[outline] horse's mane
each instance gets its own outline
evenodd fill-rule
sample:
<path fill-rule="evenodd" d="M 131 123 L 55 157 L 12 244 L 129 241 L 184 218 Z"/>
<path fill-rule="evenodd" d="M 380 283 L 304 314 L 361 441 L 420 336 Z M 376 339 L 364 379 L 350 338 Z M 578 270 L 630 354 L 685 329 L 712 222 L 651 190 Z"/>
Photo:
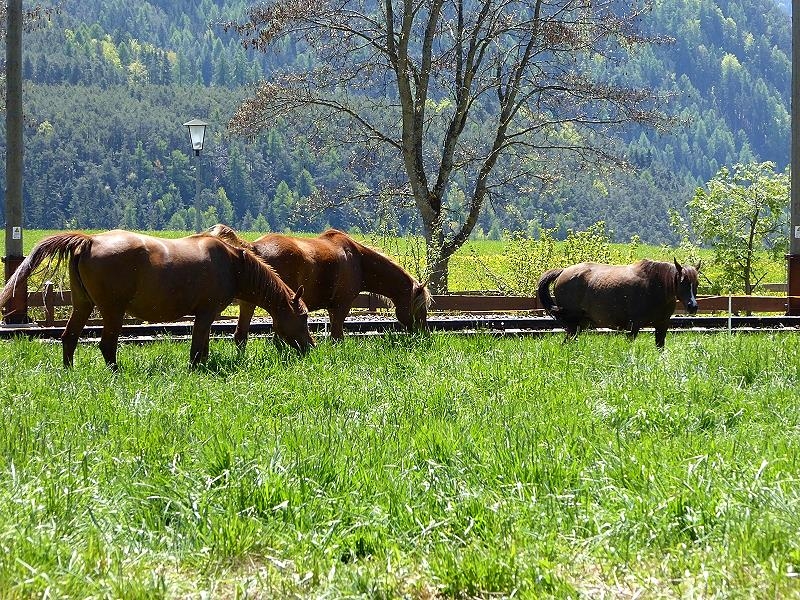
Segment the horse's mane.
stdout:
<path fill-rule="evenodd" d="M 640 259 L 635 265 L 647 275 L 649 279 L 657 281 L 663 285 L 663 288 L 669 292 L 674 292 L 676 283 L 675 278 L 677 270 L 673 263 L 658 261 L 654 261 L 647 259 Z"/>
<path fill-rule="evenodd" d="M 292 296 L 293 294 L 271 265 L 270 265 L 254 251 L 252 244 L 240 237 L 234 229 L 224 224 L 218 223 L 204 233 L 217 238 L 228 245 L 239 250 L 243 261 L 243 274 L 247 279 L 247 283 L 255 289 L 263 292 L 271 304 Z"/>
<path fill-rule="evenodd" d="M 415 289 L 414 297 L 412 303 L 412 310 L 411 308 L 412 315 L 419 315 L 423 308 L 427 311 L 430 307 L 432 303 L 432 296 L 426 284 L 424 283 L 417 283 L 418 291 Z"/>
<path fill-rule="evenodd" d="M 219 238 L 228 244 L 237 248 L 252 250 L 252 245 L 238 235 L 234 229 L 224 224 L 218 223 L 208 230 L 206 233 Z"/>
<path fill-rule="evenodd" d="M 391 265 L 397 272 L 402 274 L 407 277 L 412 289 L 412 298 L 410 308 L 411 315 L 415 318 L 421 316 L 430 307 L 432 299 L 426 283 L 421 283 L 409 273 L 395 260 L 377 249 L 359 242 L 344 232 L 334 229 L 328 229 L 321 235 L 331 237 L 338 235 L 342 235 L 359 250 L 362 257 L 377 259 L 376 262 Z M 391 303 L 391 298 L 386 298 Z"/>
<path fill-rule="evenodd" d="M 236 250 L 241 260 L 242 270 L 240 275 L 248 286 L 255 290 L 266 299 L 268 304 L 273 305 L 291 300 L 294 293 L 285 283 L 271 266 L 254 251 L 252 245 L 238 236 L 234 230 L 226 225 L 218 224 L 199 235 L 206 235 L 217 239 Z"/>

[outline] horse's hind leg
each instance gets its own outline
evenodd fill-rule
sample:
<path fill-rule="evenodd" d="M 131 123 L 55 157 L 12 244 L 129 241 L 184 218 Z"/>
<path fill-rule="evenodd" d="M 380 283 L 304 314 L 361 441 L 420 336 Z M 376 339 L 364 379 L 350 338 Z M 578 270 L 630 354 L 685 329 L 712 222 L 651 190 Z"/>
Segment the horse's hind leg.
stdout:
<path fill-rule="evenodd" d="M 101 311 L 103 318 L 103 325 L 99 347 L 107 366 L 112 370 L 116 371 L 118 367 L 117 362 L 117 349 L 119 336 L 122 330 L 124 315 L 124 311 L 115 311 L 111 314 Z"/>
<path fill-rule="evenodd" d="M 565 336 L 562 343 L 570 342 L 576 340 L 581 329 L 579 325 L 565 325 Z"/>
<path fill-rule="evenodd" d="M 94 306 L 92 302 L 87 299 L 80 299 L 74 298 L 72 311 L 69 318 L 64 331 L 61 337 L 62 341 L 62 347 L 63 363 L 64 367 L 73 367 L 74 354 L 78 341 L 80 333 L 88 320 Z"/>
<path fill-rule="evenodd" d="M 575 340 L 582 329 L 580 321 L 576 320 L 568 319 L 561 317 L 559 319 L 565 331 L 565 337 L 563 341 L 566 343 L 569 341 Z"/>
<path fill-rule="evenodd" d="M 343 326 L 350 309 L 349 308 L 350 304 L 344 304 L 341 306 L 346 306 L 345 310 L 339 307 L 328 309 L 330 326 L 330 338 L 335 341 L 341 341 L 344 337 L 344 331 Z"/>
<path fill-rule="evenodd" d="M 665 345 L 665 341 L 668 327 L 664 326 L 665 327 L 655 327 L 655 344 L 658 349 L 663 349 Z"/>
<path fill-rule="evenodd" d="M 239 350 L 244 350 L 246 346 L 249 328 L 255 309 L 255 305 L 240 300 L 239 307 L 239 316 L 234 334 L 234 340 Z"/>

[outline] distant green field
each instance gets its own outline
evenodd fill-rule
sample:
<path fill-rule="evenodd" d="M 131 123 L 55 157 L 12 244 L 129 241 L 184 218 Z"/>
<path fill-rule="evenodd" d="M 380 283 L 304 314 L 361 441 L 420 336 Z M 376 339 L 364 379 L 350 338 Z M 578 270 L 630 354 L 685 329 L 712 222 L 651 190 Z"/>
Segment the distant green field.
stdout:
<path fill-rule="evenodd" d="M 350 337 L 336 346 L 324 341 L 303 359 L 280 355 L 268 340 L 255 338 L 240 357 L 229 340 L 212 342 L 210 364 L 189 372 L 187 341 L 121 346 L 119 374 L 108 372 L 95 344 L 79 346 L 74 371 L 60 369 L 60 345 L 23 340 L 0 341 L 0 598 L 580 598 L 784 598 L 800 596 L 800 338 L 797 334 L 713 335 L 668 334 L 666 351 L 656 352 L 651 334 L 630 343 L 624 336 L 588 334 L 566 345 L 560 335 L 524 339 L 457 335 Z"/>
<path fill-rule="evenodd" d="M 511 245 L 509 241 L 481 241 L 470 241 L 451 258 L 449 284 L 450 292 L 469 291 L 494 291 L 512 279 L 509 275 L 509 252 Z M 389 238 L 365 235 L 355 235 L 357 239 L 379 249 L 398 260 L 407 270 L 419 278 L 424 277 L 424 249 L 421 239 L 399 238 Z M 642 244 L 633 249 L 628 244 L 612 244 L 612 261 L 620 264 L 641 258 L 672 261 L 673 257 L 684 260 L 679 249 Z M 764 280 L 773 283 L 786 283 L 786 264 L 781 261 L 771 261 L 768 268 L 769 273 Z M 23 239 L 24 253 L 28 253 L 33 246 L 45 236 L 57 232 L 40 230 L 24 231 Z M 708 277 L 713 281 L 714 277 L 710 250 L 701 251 Z M 180 237 L 192 233 L 183 231 L 145 232 L 160 237 Z M 239 232 L 244 239 L 252 240 L 261 235 L 254 232 Z M 529 277 L 534 281 L 538 278 L 539 272 L 532 272 Z M 0 243 L 4 244 L 5 232 L 0 230 Z M 704 286 L 708 288 L 708 280 L 701 281 L 701 294 Z M 40 284 L 34 279 L 32 288 Z"/>

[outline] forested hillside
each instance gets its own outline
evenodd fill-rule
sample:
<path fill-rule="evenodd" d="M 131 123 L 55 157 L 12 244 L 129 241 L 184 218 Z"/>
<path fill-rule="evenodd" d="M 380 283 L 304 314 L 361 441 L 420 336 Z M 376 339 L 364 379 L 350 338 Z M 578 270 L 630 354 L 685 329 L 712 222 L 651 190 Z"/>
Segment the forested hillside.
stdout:
<path fill-rule="evenodd" d="M 315 147 L 299 132 L 278 125 L 253 140 L 230 136 L 225 125 L 250 86 L 276 68 L 314 59 L 297 46 L 266 55 L 246 51 L 215 23 L 242 18 L 247 1 L 191 1 L 65 0 L 47 26 L 24 36 L 25 115 L 26 119 L 25 226 L 32 228 L 85 228 L 190 229 L 194 221 L 195 167 L 184 122 L 197 116 L 211 122 L 202 158 L 203 204 L 206 222 L 225 221 L 239 228 L 262 230 L 341 228 L 372 229 L 388 207 L 343 202 L 344 191 L 362 192 L 374 186 L 368 169 L 347 164 L 336 147 Z M 561 235 L 604 218 L 617 240 L 635 235 L 654 243 L 671 240 L 666 209 L 683 207 L 697 186 L 708 180 L 720 166 L 754 159 L 775 161 L 781 170 L 789 159 L 790 16 L 773 0 L 657 0 L 652 15 L 641 23 L 646 33 L 674 37 L 674 42 L 639 49 L 625 72 L 608 74 L 617 80 L 661 89 L 675 94 L 669 109 L 680 121 L 669 133 L 631 129 L 621 142 L 634 170 L 605 175 L 576 173 L 548 189 L 510 194 L 490 204 L 476 229 L 478 235 L 499 236 L 504 229 L 534 231 L 538 226 L 557 227 Z M 316 190 L 336 190 L 327 207 L 310 209 L 305 201 Z"/>

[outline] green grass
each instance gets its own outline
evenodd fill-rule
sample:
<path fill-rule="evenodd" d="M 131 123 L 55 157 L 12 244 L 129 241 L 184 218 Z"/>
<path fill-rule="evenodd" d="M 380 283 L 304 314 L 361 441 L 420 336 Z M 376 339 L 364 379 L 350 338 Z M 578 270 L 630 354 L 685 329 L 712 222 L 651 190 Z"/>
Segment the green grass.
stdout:
<path fill-rule="evenodd" d="M 477 291 L 494 291 L 498 289 L 498 280 L 508 283 L 515 278 L 509 274 L 509 242 L 501 240 L 470 240 L 450 260 L 449 287 L 450 292 Z M 412 238 L 392 238 L 370 235 L 355 235 L 356 239 L 380 250 L 396 259 L 414 276 L 424 279 L 424 254 L 422 240 Z M 611 252 L 615 262 L 622 263 L 642 258 L 671 261 L 674 257 L 684 260 L 679 249 L 641 244 L 632 252 L 629 244 L 612 244 Z M 767 265 L 768 274 L 763 281 L 774 283 L 786 282 L 786 261 L 770 259 Z M 27 255 L 35 244 L 47 235 L 58 232 L 47 230 L 26 230 L 23 235 L 23 254 Z M 712 261 L 711 250 L 702 250 L 701 254 L 706 273 L 713 281 L 718 275 L 710 265 Z M 186 231 L 151 231 L 146 233 L 161 237 L 179 237 L 193 233 Z M 34 276 L 29 284 L 29 291 L 40 290 L 43 280 L 42 276 Z M 238 232 L 244 239 L 253 240 L 261 235 L 255 232 Z M 710 293 L 708 282 L 702 279 L 700 294 Z M 5 232 L 0 230 L 0 244 L 4 244 Z M 532 271 L 531 276 L 534 282 L 540 273 Z M 69 287 L 64 275 L 64 286 Z"/>
<path fill-rule="evenodd" d="M 60 345 L 23 340 L 0 342 L 0 597 L 199 598 L 204 590 L 212 597 L 338 598 L 609 597 L 799 597 L 800 552 L 800 335 L 668 334 L 666 351 L 659 353 L 647 333 L 631 344 L 624 336 L 586 335 L 566 345 L 559 335 L 522 339 L 446 335 L 349 338 L 336 346 L 324 341 L 303 359 L 280 355 L 266 339 L 253 338 L 242 357 L 228 340 L 213 340 L 209 365 L 188 371 L 188 342 L 121 346 L 119 374 L 108 373 L 95 345 L 79 346 L 73 371 L 60 369 Z"/>

